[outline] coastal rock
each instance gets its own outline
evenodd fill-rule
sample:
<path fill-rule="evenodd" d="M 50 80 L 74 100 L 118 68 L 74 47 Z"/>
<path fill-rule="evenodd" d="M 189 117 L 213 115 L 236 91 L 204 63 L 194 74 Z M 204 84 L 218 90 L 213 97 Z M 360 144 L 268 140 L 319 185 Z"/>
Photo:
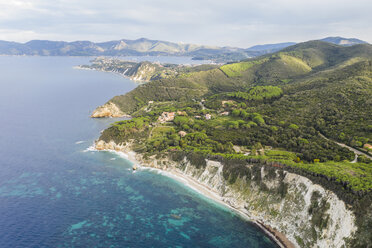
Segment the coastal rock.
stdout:
<path fill-rule="evenodd" d="M 110 102 L 99 107 L 94 110 L 91 116 L 93 118 L 112 117 L 121 117 L 126 116 L 114 103 Z"/>

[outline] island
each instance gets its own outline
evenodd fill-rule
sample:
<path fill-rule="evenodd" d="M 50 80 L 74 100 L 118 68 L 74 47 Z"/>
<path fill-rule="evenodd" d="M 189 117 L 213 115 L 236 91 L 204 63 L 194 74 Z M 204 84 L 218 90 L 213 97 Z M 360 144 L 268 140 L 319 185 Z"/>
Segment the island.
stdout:
<path fill-rule="evenodd" d="M 115 122 L 103 132 L 95 144 L 96 150 L 112 150 L 126 153 L 137 165 L 164 170 L 193 182 L 261 226 L 268 226 L 272 233 L 283 234 L 290 243 L 285 246 L 304 247 L 368 247 L 372 242 L 371 230 L 372 224 L 372 162 L 371 158 L 372 124 L 372 45 L 362 44 L 345 47 L 320 41 L 309 41 L 288 47 L 278 52 L 247 60 L 192 72 L 174 74 L 170 77 L 155 78 L 124 95 L 117 96 L 95 110 L 91 117 L 113 117 L 123 115 L 132 116 L 129 120 Z"/>

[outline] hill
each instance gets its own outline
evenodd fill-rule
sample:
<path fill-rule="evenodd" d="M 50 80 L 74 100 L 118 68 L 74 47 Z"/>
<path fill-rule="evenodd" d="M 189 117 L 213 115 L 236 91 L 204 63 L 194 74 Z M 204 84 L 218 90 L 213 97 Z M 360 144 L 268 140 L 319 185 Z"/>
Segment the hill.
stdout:
<path fill-rule="evenodd" d="M 251 47 L 245 50 L 248 51 L 261 51 L 269 53 L 275 52 L 287 47 L 297 44 L 294 42 L 286 42 L 284 43 L 268 44 L 260 45 L 256 45 Z"/>
<path fill-rule="evenodd" d="M 372 54 L 371 45 L 366 44 L 349 47 L 343 47 L 319 41 L 309 41 L 311 42 L 301 43 L 273 54 L 263 56 L 256 59 L 251 59 L 237 63 L 224 65 L 219 68 L 205 71 L 185 74 L 181 75 L 174 79 L 164 79 L 143 85 L 125 95 L 116 97 L 110 101 L 114 103 L 125 113 L 130 114 L 134 112 L 149 101 L 157 100 L 160 101 L 188 99 L 205 97 L 220 92 L 244 90 L 255 85 L 277 85 L 282 86 L 295 83 L 302 78 L 315 76 L 317 72 L 324 71 L 337 67 L 342 68 L 347 65 L 371 58 Z M 134 98 L 140 99 L 141 103 L 137 100 Z"/>
<path fill-rule="evenodd" d="M 372 240 L 370 229 L 372 222 L 372 156 L 368 147 L 372 141 L 372 45 L 362 44 L 351 46 L 342 46 L 320 41 L 310 41 L 292 46 L 275 53 L 236 63 L 227 64 L 210 70 L 186 73 L 172 78 L 151 81 L 122 96 L 116 96 L 101 108 L 116 106 L 124 114 L 131 114 L 134 118 L 130 120 L 117 122 L 103 132 L 99 142 L 122 144 L 131 144 L 131 149 L 152 160 L 166 157 L 171 160 L 180 162 L 186 159 L 197 169 L 206 167 L 205 159 L 223 162 L 223 177 L 229 184 L 241 189 L 246 184 L 234 184 L 250 177 L 258 181 L 259 192 L 267 192 L 269 183 L 262 185 L 262 181 L 285 171 L 304 176 L 319 185 L 334 192 L 355 213 L 358 230 L 353 237 L 349 237 L 348 247 L 367 247 Z M 317 213 L 311 217 L 313 231 L 304 236 L 295 238 L 298 244 L 308 248 L 321 239 L 322 228 L 329 226 L 328 219 L 324 213 L 328 211 L 327 199 L 320 203 L 312 195 L 311 200 L 314 204 L 308 210 L 308 214 Z M 282 196 L 286 194 L 285 185 L 281 184 L 269 194 L 271 198 L 280 191 Z M 263 178 L 254 173 L 270 170 Z M 267 206 L 275 206 L 274 202 Z"/>
<path fill-rule="evenodd" d="M 114 105 L 124 114 L 138 115 L 144 109 L 148 109 L 148 102 L 170 102 L 187 103 L 194 100 L 206 99 L 206 106 L 216 111 L 221 111 L 221 101 L 231 101 L 237 104 L 244 103 L 249 109 L 267 117 L 273 125 L 280 126 L 282 122 L 295 124 L 302 133 L 309 133 L 305 136 L 312 137 L 312 132 L 318 132 L 332 139 L 360 149 L 372 139 L 370 128 L 372 124 L 372 110 L 370 98 L 372 94 L 372 70 L 371 66 L 372 54 L 372 46 L 367 44 L 348 47 L 344 47 L 318 41 L 311 41 L 293 46 L 276 53 L 237 63 L 229 64 L 210 70 L 187 73 L 171 78 L 156 80 L 140 86 L 125 95 L 117 96 L 112 99 L 105 105 L 95 111 L 94 116 L 99 117 L 99 113 L 106 106 Z M 257 129 L 257 133 L 251 131 L 247 135 L 257 142 L 271 146 L 279 146 L 284 149 L 303 153 L 302 158 L 308 161 L 319 159 L 324 161 L 349 159 L 351 155 L 340 155 L 337 151 L 324 153 L 316 145 L 298 150 L 298 139 L 289 145 L 288 140 L 273 134 L 270 139 Z M 253 87 L 273 87 L 279 87 L 283 93 L 280 98 L 273 102 L 267 100 L 251 101 L 246 92 Z M 228 138 L 233 144 L 238 141 L 233 139 L 238 132 L 234 131 Z M 316 137 L 314 142 L 322 140 Z M 104 110 L 106 116 L 108 110 Z"/>

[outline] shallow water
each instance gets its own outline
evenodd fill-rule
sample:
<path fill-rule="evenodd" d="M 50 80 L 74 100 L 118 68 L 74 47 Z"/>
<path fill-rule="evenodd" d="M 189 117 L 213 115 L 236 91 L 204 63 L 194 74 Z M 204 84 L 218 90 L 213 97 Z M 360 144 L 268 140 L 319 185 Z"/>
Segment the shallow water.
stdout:
<path fill-rule="evenodd" d="M 134 83 L 122 77 L 108 73 L 72 69 L 76 65 L 88 63 L 91 58 L 65 57 L 0 57 L 0 247 L 276 247 L 262 232 L 250 223 L 245 221 L 225 207 L 219 205 L 177 182 L 154 171 L 145 170 L 132 173 L 131 163 L 115 154 L 107 152 L 94 152 L 86 150 L 99 135 L 100 131 L 109 125 L 115 119 L 90 119 L 89 115 L 95 107 L 104 103 L 114 95 L 122 94 L 136 87 Z"/>

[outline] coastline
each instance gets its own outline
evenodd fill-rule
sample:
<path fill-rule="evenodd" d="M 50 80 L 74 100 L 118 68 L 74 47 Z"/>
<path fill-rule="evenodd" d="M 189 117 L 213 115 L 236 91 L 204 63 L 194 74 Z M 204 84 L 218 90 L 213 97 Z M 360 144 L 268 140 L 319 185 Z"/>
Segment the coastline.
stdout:
<path fill-rule="evenodd" d="M 193 178 L 173 169 L 171 170 L 165 170 L 148 166 L 143 165 L 135 156 L 141 156 L 135 152 L 131 150 L 125 151 L 120 150 L 104 149 L 97 149 L 94 145 L 86 150 L 93 151 L 105 151 L 114 153 L 127 160 L 133 163 L 137 168 L 137 170 L 145 170 L 156 171 L 163 175 L 171 178 L 177 181 L 190 188 L 207 198 L 230 209 L 240 216 L 243 219 L 252 223 L 266 234 L 278 247 L 283 248 L 295 248 L 294 244 L 288 240 L 284 234 L 261 222 L 261 221 L 254 218 L 245 210 L 236 208 L 225 202 L 221 196 L 219 196 L 217 192 L 205 185 L 201 184 Z"/>
<path fill-rule="evenodd" d="M 86 67 L 82 67 L 81 65 L 76 65 L 78 66 L 74 66 L 73 69 L 83 70 L 96 71 L 102 72 L 111 73 L 118 75 L 122 77 L 130 80 L 139 85 L 143 84 L 149 82 L 144 80 L 139 80 L 134 78 L 130 76 L 125 75 L 125 74 L 114 71 L 108 71 L 101 69 L 90 68 Z"/>

